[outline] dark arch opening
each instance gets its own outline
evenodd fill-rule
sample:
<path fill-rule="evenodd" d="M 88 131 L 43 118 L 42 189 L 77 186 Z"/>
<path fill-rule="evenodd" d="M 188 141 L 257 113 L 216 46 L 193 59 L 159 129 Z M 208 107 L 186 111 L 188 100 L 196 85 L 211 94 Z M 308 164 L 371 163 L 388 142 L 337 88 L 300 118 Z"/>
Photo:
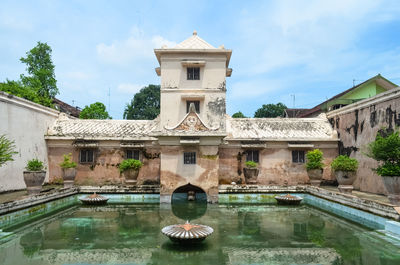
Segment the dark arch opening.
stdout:
<path fill-rule="evenodd" d="M 171 203 L 186 201 L 184 202 L 191 201 L 194 196 L 194 201 L 199 202 L 207 202 L 207 195 L 204 190 L 197 186 L 196 186 L 189 183 L 185 185 L 178 187 L 172 194 L 172 199 Z"/>
<path fill-rule="evenodd" d="M 189 183 L 186 185 L 178 187 L 172 194 L 171 205 L 173 214 L 179 218 L 185 220 L 189 220 L 198 219 L 206 213 L 207 205 L 207 196 L 203 189 L 197 186 L 192 185 Z M 194 197 L 194 200 L 190 200 L 188 197 L 190 196 Z"/>

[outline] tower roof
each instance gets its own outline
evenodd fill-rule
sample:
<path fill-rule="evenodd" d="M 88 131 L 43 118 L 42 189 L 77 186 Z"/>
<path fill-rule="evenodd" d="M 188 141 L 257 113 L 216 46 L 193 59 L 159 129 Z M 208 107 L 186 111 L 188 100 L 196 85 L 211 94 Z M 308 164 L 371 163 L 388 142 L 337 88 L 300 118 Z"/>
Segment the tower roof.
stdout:
<path fill-rule="evenodd" d="M 192 36 L 178 44 L 173 48 L 176 49 L 217 49 L 214 47 L 198 36 L 196 31 L 194 31 Z"/>
<path fill-rule="evenodd" d="M 227 59 L 226 66 L 228 67 L 232 51 L 229 49 L 225 49 L 223 45 L 217 48 L 216 48 L 198 36 L 196 31 L 194 31 L 192 36 L 178 44 L 172 48 L 163 45 L 160 49 L 154 49 L 158 62 L 161 63 L 161 55 L 166 54 L 189 53 L 208 53 L 221 54 L 225 54 Z"/>

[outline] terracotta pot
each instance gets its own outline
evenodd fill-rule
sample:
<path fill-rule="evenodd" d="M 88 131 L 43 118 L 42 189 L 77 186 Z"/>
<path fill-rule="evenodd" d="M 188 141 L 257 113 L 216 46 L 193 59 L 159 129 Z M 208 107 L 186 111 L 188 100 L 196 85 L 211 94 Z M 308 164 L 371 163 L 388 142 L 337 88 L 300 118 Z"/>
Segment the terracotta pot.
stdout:
<path fill-rule="evenodd" d="M 36 194 L 40 193 L 42 186 L 43 183 L 45 179 L 46 173 L 46 171 L 24 171 L 23 174 L 24 180 L 27 187 L 28 194 Z"/>
<path fill-rule="evenodd" d="M 391 204 L 398 205 L 400 206 L 400 176 L 382 176 L 382 179 L 385 187 L 388 193 L 388 198 Z"/>
<path fill-rule="evenodd" d="M 244 173 L 246 184 L 256 184 L 257 182 L 257 178 L 259 173 L 259 169 L 257 168 L 244 168 Z"/>
<path fill-rule="evenodd" d="M 139 175 L 139 170 L 137 169 L 129 169 L 124 171 L 125 182 L 128 184 L 135 184 L 137 183 L 138 173 Z"/>
<path fill-rule="evenodd" d="M 76 168 L 63 168 L 63 178 L 64 186 L 65 188 L 69 188 L 74 186 L 74 181 L 76 174 Z"/>
<path fill-rule="evenodd" d="M 310 179 L 310 181 L 311 185 L 316 186 L 320 186 L 321 181 L 322 179 L 323 169 L 310 169 L 312 170 L 307 170 L 307 173 Z"/>

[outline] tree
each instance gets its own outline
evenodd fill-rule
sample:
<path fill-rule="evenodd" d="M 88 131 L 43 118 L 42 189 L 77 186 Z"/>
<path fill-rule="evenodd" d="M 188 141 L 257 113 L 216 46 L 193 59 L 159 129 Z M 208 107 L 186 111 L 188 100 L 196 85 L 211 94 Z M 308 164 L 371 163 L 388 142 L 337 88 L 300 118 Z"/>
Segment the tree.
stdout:
<path fill-rule="evenodd" d="M 282 117 L 284 114 L 284 112 L 287 107 L 282 103 L 278 103 L 276 104 L 266 104 L 268 105 L 263 104 L 262 107 L 257 110 L 254 115 L 254 118 L 272 118 L 280 116 Z"/>
<path fill-rule="evenodd" d="M 89 106 L 85 106 L 83 110 L 81 111 L 80 116 L 81 119 L 112 119 L 109 115 L 104 104 L 100 102 L 95 102 Z"/>
<path fill-rule="evenodd" d="M 138 93 L 136 93 L 134 97 L 129 104 L 126 105 L 123 115 L 123 119 L 144 120 L 150 120 L 154 119 L 159 115 L 160 111 L 160 85 L 153 85 L 151 84 L 141 89 Z"/>
<path fill-rule="evenodd" d="M 246 118 L 246 116 L 240 111 L 235 113 L 232 115 L 232 118 Z"/>
<path fill-rule="evenodd" d="M 18 153 L 14 151 L 15 149 L 15 145 L 14 141 L 9 140 L 5 135 L 0 135 L 0 167 L 4 164 L 9 161 L 13 161 L 13 160 L 12 156 Z"/>
<path fill-rule="evenodd" d="M 28 86 L 24 86 L 20 81 L 16 81 L 6 80 L 6 82 L 2 83 L 0 83 L 0 91 L 3 91 L 9 94 L 11 94 L 31 101 L 48 107 L 52 107 L 52 99 L 47 97 L 42 97 L 38 95 L 37 87 L 36 89 Z"/>
<path fill-rule="evenodd" d="M 53 98 L 59 93 L 59 91 L 56 84 L 57 82 L 55 78 L 54 68 L 55 68 L 51 58 L 52 48 L 46 43 L 38 42 L 36 46 L 26 53 L 26 57 L 20 58 L 20 61 L 26 64 L 26 70 L 30 76 L 21 75 L 20 77 L 23 84 L 25 86 L 33 88 L 37 88 L 38 95 L 42 97 Z"/>

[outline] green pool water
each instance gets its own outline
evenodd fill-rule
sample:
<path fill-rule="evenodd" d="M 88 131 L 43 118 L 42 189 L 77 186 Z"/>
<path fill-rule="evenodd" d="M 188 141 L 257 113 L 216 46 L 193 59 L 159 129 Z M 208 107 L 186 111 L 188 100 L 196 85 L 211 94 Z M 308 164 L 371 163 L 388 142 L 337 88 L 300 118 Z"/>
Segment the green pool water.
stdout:
<path fill-rule="evenodd" d="M 173 209 L 169 205 L 149 204 L 127 204 L 95 207 L 86 207 L 77 205 L 58 213 L 7 231 L 14 234 L 6 241 L 0 242 L 0 264 L 185 264 L 371 264 L 375 265 L 400 264 L 400 249 L 399 242 L 389 240 L 379 233 L 344 220 L 306 205 L 294 207 L 271 205 L 209 205 L 205 208 L 192 207 L 189 211 L 191 216 L 198 215 L 193 223 L 205 224 L 214 228 L 214 233 L 201 244 L 194 246 L 183 246 L 174 244 L 160 232 L 163 227 L 172 224 L 185 222 L 174 215 L 181 216 L 185 214 L 185 208 Z"/>

